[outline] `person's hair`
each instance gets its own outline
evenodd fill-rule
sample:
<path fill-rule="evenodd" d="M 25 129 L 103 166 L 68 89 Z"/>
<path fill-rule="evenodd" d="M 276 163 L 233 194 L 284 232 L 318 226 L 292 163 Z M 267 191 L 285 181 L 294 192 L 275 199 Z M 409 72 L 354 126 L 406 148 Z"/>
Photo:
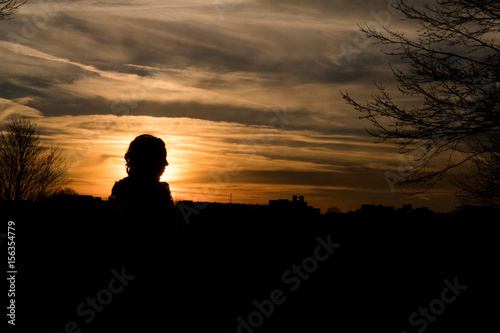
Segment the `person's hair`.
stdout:
<path fill-rule="evenodd" d="M 126 165 L 126 171 L 129 176 L 144 176 L 153 175 L 156 173 L 160 172 L 160 176 L 166 165 L 166 158 L 167 154 L 164 141 L 159 138 L 146 134 L 138 136 L 130 143 L 128 150 L 125 155 Z"/>

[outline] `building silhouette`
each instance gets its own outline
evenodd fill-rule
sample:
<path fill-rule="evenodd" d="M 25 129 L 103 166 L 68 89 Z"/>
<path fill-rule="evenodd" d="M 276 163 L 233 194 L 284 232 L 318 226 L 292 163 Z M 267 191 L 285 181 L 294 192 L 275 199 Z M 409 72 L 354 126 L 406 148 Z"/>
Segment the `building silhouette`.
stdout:
<path fill-rule="evenodd" d="M 269 207 L 274 210 L 277 210 L 289 213 L 307 214 L 320 215 L 320 209 L 315 208 L 311 206 L 308 206 L 306 201 L 304 201 L 304 196 L 300 196 L 294 195 L 292 201 L 287 199 L 269 200 Z"/>

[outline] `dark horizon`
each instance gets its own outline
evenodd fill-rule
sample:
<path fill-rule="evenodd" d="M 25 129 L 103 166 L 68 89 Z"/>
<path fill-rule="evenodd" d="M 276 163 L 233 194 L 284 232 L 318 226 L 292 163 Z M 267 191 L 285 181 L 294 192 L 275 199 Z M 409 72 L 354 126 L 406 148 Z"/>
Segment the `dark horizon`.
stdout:
<path fill-rule="evenodd" d="M 387 213 L 399 211 L 400 212 L 414 211 L 426 212 L 434 214 L 449 214 L 458 212 L 462 212 L 465 210 L 488 211 L 494 211 L 499 208 L 495 208 L 486 206 L 465 204 L 457 206 L 451 210 L 447 211 L 435 211 L 426 206 L 414 206 L 410 203 L 404 203 L 400 206 L 393 206 L 383 205 L 380 203 L 360 203 L 358 207 L 351 210 L 345 211 L 340 210 L 338 206 L 332 205 L 325 210 L 316 207 L 302 196 L 307 208 L 322 215 L 327 214 L 329 209 L 332 208 L 334 214 L 343 214 L 370 210 Z M 292 208 L 296 196 L 298 201 L 301 196 L 295 195 L 290 198 L 268 199 L 266 203 L 256 203 L 234 202 L 229 201 L 225 202 L 213 201 L 201 201 L 191 200 L 184 198 L 181 200 L 174 200 L 177 206 L 182 203 L 191 205 L 196 204 L 200 206 L 207 205 L 225 205 L 260 206 L 269 206 L 274 204 L 276 206 L 281 201 L 291 206 Z M 74 193 L 72 194 L 63 194 L 62 197 L 73 197 L 79 200 L 97 200 L 108 201 L 112 200 L 112 196 L 105 197 L 101 197 L 85 194 Z"/>

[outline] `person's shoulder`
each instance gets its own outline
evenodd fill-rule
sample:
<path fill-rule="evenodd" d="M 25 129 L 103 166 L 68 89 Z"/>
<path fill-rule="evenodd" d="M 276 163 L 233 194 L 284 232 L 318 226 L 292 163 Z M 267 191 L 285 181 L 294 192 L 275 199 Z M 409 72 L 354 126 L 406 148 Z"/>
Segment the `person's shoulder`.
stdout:
<path fill-rule="evenodd" d="M 166 182 L 159 182 L 158 187 L 159 185 L 160 190 L 163 192 L 168 192 L 170 196 L 170 187 L 168 183 Z"/>
<path fill-rule="evenodd" d="M 169 184 L 166 182 L 160 182 L 158 186 L 161 194 L 166 197 L 170 200 L 172 200 L 172 198 Z"/>
<path fill-rule="evenodd" d="M 116 181 L 112 189 L 112 196 L 116 196 L 118 194 L 119 196 L 119 194 L 133 185 L 131 179 L 128 177 L 126 177 L 118 181 Z"/>
<path fill-rule="evenodd" d="M 159 185 L 163 188 L 169 189 L 170 188 L 168 183 L 166 182 L 159 182 Z"/>

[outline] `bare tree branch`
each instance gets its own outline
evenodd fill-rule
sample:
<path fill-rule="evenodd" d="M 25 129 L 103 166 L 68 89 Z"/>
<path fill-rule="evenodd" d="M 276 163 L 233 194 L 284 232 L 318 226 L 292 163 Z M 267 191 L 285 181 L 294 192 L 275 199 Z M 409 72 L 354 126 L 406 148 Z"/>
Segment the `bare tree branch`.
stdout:
<path fill-rule="evenodd" d="M 60 189 L 65 185 L 69 183 L 67 176 L 67 169 L 61 149 L 57 147 L 47 147 L 41 144 L 40 137 L 36 130 L 36 125 L 28 119 L 24 118 L 13 118 L 7 126 L 7 134 L 0 133 L 0 199 L 11 200 L 38 200 L 49 196 Z"/>
<path fill-rule="evenodd" d="M 19 9 L 22 5 L 26 3 L 27 0 L 0 0 L 0 20 L 5 20 L 12 19 L 14 15 Z"/>
<path fill-rule="evenodd" d="M 420 184 L 427 189 L 446 177 L 451 170 L 468 169 L 465 178 L 476 179 L 474 183 L 455 180 L 462 197 L 470 199 L 484 194 L 500 196 L 500 191 L 495 192 L 487 184 L 498 183 L 498 178 L 487 183 L 478 181 L 482 177 L 500 177 L 498 170 L 491 161 L 498 161 L 500 126 L 500 4 L 496 1 L 437 0 L 430 3 L 415 3 L 405 0 L 396 0 L 393 6 L 404 14 L 405 19 L 419 26 L 417 37 L 411 38 L 402 33 L 389 30 L 378 31 L 368 28 L 361 29 L 369 37 L 392 49 L 385 54 L 406 60 L 408 67 L 401 69 L 391 68 L 398 83 L 398 89 L 401 94 L 418 98 L 420 102 L 411 107 L 396 105 L 392 97 L 381 83 L 376 86 L 378 92 L 371 101 L 363 103 L 354 100 L 347 92 L 341 93 L 346 102 L 360 112 L 360 118 L 369 120 L 375 128 L 368 131 L 379 141 L 391 141 L 401 148 L 401 154 L 412 152 L 418 147 L 429 147 L 410 172 L 397 176 L 399 185 Z"/>

